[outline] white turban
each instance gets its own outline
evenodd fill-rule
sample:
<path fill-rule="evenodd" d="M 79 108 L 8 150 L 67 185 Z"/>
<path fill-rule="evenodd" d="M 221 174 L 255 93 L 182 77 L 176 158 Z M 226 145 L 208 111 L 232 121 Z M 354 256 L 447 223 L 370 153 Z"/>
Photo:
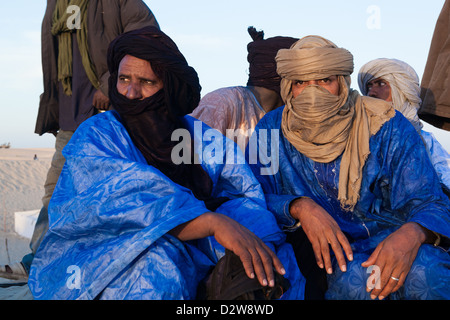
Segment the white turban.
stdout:
<path fill-rule="evenodd" d="M 361 67 L 358 76 L 358 83 L 362 94 L 367 96 L 367 85 L 369 81 L 380 78 L 388 82 L 391 88 L 392 99 L 394 108 L 403 114 L 413 125 L 418 132 L 423 128 L 417 113 L 421 105 L 419 79 L 414 69 L 405 62 L 395 59 L 380 58 L 371 61 Z"/>

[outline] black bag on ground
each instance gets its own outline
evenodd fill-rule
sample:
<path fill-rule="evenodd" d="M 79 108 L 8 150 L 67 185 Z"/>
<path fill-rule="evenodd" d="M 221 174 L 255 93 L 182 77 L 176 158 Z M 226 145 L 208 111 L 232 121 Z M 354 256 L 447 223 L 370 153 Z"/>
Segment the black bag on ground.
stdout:
<path fill-rule="evenodd" d="M 290 285 L 289 281 L 281 275 L 274 271 L 275 277 L 275 287 L 263 287 L 256 278 L 252 279 L 247 276 L 240 258 L 231 251 L 226 250 L 224 257 L 222 257 L 212 271 L 205 280 L 199 287 L 198 294 L 198 299 L 215 300 L 273 300 L 278 299 L 289 289 Z"/>

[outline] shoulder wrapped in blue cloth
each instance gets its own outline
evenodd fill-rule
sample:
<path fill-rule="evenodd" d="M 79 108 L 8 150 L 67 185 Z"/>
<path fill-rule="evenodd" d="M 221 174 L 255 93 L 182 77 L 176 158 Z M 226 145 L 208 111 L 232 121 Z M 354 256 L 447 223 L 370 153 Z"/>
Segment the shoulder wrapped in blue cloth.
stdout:
<path fill-rule="evenodd" d="M 174 183 L 155 168 L 147 164 L 141 153 L 133 144 L 117 113 L 111 111 L 93 117 L 82 124 L 64 150 L 66 162 L 49 206 L 49 229 L 35 257 L 30 271 L 29 286 L 35 299 L 195 299 L 198 284 L 224 253 L 224 249 L 211 237 L 195 241 L 183 242 L 167 233 L 175 227 L 208 211 L 203 202 L 196 199 L 188 189 Z M 284 236 L 270 212 L 266 210 L 264 197 L 261 187 L 245 163 L 237 162 L 209 163 L 203 160 L 202 165 L 214 182 L 213 194 L 230 198 L 217 211 L 233 218 L 252 231 L 274 250 L 284 265 L 292 288 L 282 297 L 288 299 L 303 299 L 304 280 L 296 264 L 292 248 L 284 242 Z M 193 118 L 186 116 L 184 122 L 196 142 L 195 151 L 205 153 L 210 144 L 201 142 L 206 131 L 211 129 L 204 124 L 197 133 Z M 235 147 L 228 140 L 222 150 L 214 150 L 225 157 L 227 149 Z"/>

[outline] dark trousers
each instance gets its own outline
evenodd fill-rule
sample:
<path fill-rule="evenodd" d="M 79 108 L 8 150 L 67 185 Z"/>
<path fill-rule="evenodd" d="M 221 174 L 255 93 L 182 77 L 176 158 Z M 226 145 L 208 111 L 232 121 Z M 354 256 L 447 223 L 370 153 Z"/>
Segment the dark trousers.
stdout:
<path fill-rule="evenodd" d="M 305 300 L 324 300 L 324 295 L 327 289 L 327 278 L 325 270 L 318 267 L 312 246 L 302 228 L 298 228 L 295 232 L 286 232 L 287 238 L 287 242 L 292 245 L 300 271 L 306 279 L 305 296 Z"/>

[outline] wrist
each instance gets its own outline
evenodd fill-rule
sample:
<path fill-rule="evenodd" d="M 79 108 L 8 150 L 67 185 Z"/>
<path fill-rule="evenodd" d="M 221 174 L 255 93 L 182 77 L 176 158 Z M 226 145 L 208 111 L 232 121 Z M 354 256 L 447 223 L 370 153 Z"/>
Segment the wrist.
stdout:
<path fill-rule="evenodd" d="M 215 222 L 216 218 L 216 214 L 213 212 L 207 212 L 196 218 L 201 220 L 204 227 L 205 236 L 214 236 L 216 224 L 218 222 Z"/>
<path fill-rule="evenodd" d="M 291 202 L 289 209 L 289 212 L 292 217 L 293 218 L 298 221 L 300 221 L 302 212 L 306 212 L 308 207 L 313 200 L 307 197 L 299 197 Z"/>
<path fill-rule="evenodd" d="M 436 233 L 426 228 L 415 222 L 409 222 L 411 223 L 407 223 L 403 226 L 407 227 L 406 226 L 410 227 L 414 229 L 417 236 L 417 238 L 420 242 L 422 244 L 432 244 L 436 246 L 439 245 L 440 240 L 440 236 Z"/>
<path fill-rule="evenodd" d="M 211 236 L 215 236 L 219 229 L 224 226 L 228 224 L 229 218 L 226 216 L 222 214 L 214 212 L 206 212 L 200 216 L 203 222 L 205 234 L 203 235 L 206 237 Z"/>

